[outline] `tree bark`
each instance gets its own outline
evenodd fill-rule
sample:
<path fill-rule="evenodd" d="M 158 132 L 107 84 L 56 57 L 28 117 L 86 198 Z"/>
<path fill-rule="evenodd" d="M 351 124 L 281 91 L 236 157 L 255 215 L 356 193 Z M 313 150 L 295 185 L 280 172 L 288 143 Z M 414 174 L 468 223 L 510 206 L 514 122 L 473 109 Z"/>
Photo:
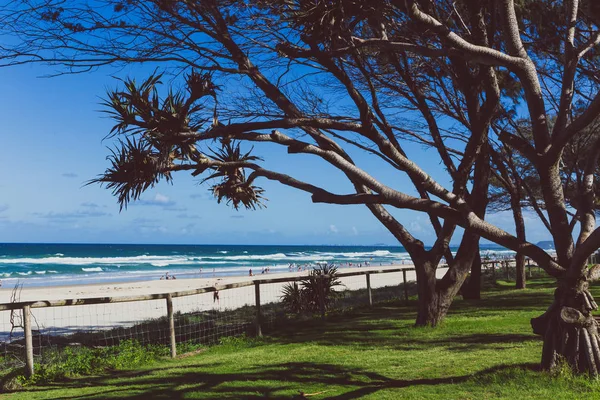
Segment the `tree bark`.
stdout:
<path fill-rule="evenodd" d="M 415 264 L 417 276 L 418 304 L 418 311 L 415 326 L 426 326 L 435 327 L 439 325 L 445 317 L 452 302 L 453 296 L 438 292 L 437 287 L 437 279 L 435 274 L 436 270 L 432 262 L 428 260 L 422 261 L 417 261 L 413 260 Z"/>
<path fill-rule="evenodd" d="M 516 201 L 510 201 L 514 203 L 512 206 L 513 216 L 515 223 L 517 239 L 526 240 L 526 236 L 525 225 L 521 207 L 520 202 L 520 198 L 517 197 Z M 516 255 L 516 289 L 525 289 L 526 287 L 525 255 L 519 251 Z"/>
<path fill-rule="evenodd" d="M 589 283 L 582 277 L 578 279 L 564 278 L 560 280 L 554 294 L 554 302 L 543 315 L 532 319 L 531 323 L 534 333 L 543 336 L 542 369 L 551 370 L 562 360 L 572 367 L 575 372 L 586 373 L 596 376 L 600 370 L 600 338 L 598 334 L 598 325 L 592 315 L 592 311 L 598 308 L 589 290 Z"/>
<path fill-rule="evenodd" d="M 417 275 L 418 301 L 418 311 L 415 326 L 437 327 L 445 318 L 454 298 L 463 284 L 478 252 L 479 246 L 479 237 L 469 233 L 465 233 L 456 255 L 449 269 L 441 280 L 436 278 L 437 257 L 431 258 L 426 257 L 413 259 Z"/>
<path fill-rule="evenodd" d="M 526 289 L 526 276 L 525 259 L 525 255 L 521 253 L 516 253 L 516 280 L 515 289 Z"/>
<path fill-rule="evenodd" d="M 461 293 L 464 299 L 475 300 L 479 300 L 481 297 L 481 259 L 479 251 L 475 256 L 475 257 L 471 266 L 470 276 L 468 280 L 462 285 L 461 289 Z"/>

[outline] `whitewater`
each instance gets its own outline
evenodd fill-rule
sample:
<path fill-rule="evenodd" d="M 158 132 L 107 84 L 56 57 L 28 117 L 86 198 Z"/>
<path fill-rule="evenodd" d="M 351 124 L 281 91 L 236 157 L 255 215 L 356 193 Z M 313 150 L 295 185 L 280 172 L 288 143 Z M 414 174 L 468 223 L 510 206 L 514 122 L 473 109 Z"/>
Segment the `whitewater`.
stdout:
<path fill-rule="evenodd" d="M 93 244 L 0 244 L 0 278 L 4 287 L 11 287 L 18 283 L 28 286 L 46 286 L 135 281 L 159 279 L 167 273 L 182 278 L 196 278 L 222 276 L 247 275 L 252 268 L 254 274 L 259 274 L 268 267 L 271 272 L 284 272 L 301 267 L 307 268 L 324 263 L 343 266 L 374 265 L 395 265 L 410 264 L 410 257 L 402 247 L 384 246 L 253 246 L 231 245 L 171 245 Z M 482 251 L 485 255 L 510 256 L 512 252 L 496 248 Z"/>

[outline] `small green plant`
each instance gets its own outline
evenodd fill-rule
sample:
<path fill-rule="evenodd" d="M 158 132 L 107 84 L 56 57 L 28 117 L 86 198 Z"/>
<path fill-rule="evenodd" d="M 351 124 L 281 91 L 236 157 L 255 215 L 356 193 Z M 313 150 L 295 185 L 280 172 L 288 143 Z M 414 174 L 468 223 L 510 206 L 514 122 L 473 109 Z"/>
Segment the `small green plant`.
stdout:
<path fill-rule="evenodd" d="M 283 304 L 286 311 L 293 314 L 298 314 L 304 309 L 303 302 L 303 290 L 299 286 L 297 282 L 288 283 L 282 288 L 282 292 L 281 299 Z"/>
<path fill-rule="evenodd" d="M 295 283 L 287 284 L 283 289 L 283 293 L 281 299 L 286 311 L 295 314 L 299 314 L 303 312 L 314 313 L 320 312 L 322 302 L 325 310 L 329 310 L 340 293 L 334 290 L 334 288 L 342 285 L 337 275 L 337 267 L 332 264 L 328 265 L 320 265 L 312 270 L 309 275 L 301 280 L 299 286 Z"/>
<path fill-rule="evenodd" d="M 76 347 L 68 347 L 60 350 L 56 349 L 47 349 L 43 356 L 44 362 L 34 365 L 35 374 L 29 378 L 20 375 L 15 378 L 20 386 L 25 386 L 59 381 L 66 378 L 84 376 L 101 373 L 112 370 L 119 370 L 136 368 L 154 362 L 159 358 L 168 355 L 168 348 L 164 346 L 150 345 L 145 346 L 134 340 L 126 340 L 115 346 L 100 348 Z"/>
<path fill-rule="evenodd" d="M 550 372 L 551 376 L 563 378 L 569 380 L 575 379 L 576 375 L 572 368 L 565 357 L 561 355 L 557 355 L 558 358 L 554 367 Z"/>
<path fill-rule="evenodd" d="M 219 344 L 224 347 L 238 349 L 246 348 L 255 347 L 263 343 L 263 339 L 256 337 L 249 337 L 244 334 L 237 336 L 233 336 L 223 337 L 219 340 Z"/>

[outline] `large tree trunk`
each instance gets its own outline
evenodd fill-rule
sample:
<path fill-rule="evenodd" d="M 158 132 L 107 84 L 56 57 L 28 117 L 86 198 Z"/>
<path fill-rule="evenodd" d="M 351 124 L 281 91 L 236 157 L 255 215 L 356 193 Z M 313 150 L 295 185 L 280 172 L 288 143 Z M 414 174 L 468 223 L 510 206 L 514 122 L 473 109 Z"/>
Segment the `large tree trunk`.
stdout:
<path fill-rule="evenodd" d="M 475 254 L 478 254 L 478 243 L 479 239 L 477 236 L 465 233 L 460 247 L 450 269 L 445 273 L 443 278 L 438 280 L 436 277 L 436 265 L 430 260 L 420 261 L 415 261 L 417 276 L 418 300 L 418 312 L 415 326 L 429 326 L 434 327 L 439 325 L 443 321 L 446 316 L 454 298 L 464 282 L 471 266 L 474 262 Z"/>
<path fill-rule="evenodd" d="M 525 259 L 525 255 L 521 253 L 516 253 L 516 282 L 515 289 L 526 289 L 526 278 Z"/>
<path fill-rule="evenodd" d="M 461 289 L 461 293 L 464 299 L 477 300 L 481 298 L 481 257 L 478 251 L 471 266 L 470 276 L 468 280 L 462 285 Z"/>
<path fill-rule="evenodd" d="M 417 262 L 416 260 L 415 265 L 417 274 L 418 308 L 417 318 L 415 324 L 417 326 L 429 326 L 434 327 L 440 324 L 445 317 L 452 302 L 453 296 L 438 292 L 437 286 L 436 269 L 431 261 L 425 261 Z"/>
<path fill-rule="evenodd" d="M 523 241 L 526 241 L 525 225 L 519 198 L 513 200 L 511 199 L 512 204 L 513 216 L 515 223 L 517 239 L 518 238 Z M 521 253 L 516 253 L 516 289 L 525 289 L 526 287 L 525 255 Z"/>
<path fill-rule="evenodd" d="M 555 299 L 553 303 L 544 314 L 530 321 L 535 334 L 543 335 L 544 340 L 541 365 L 543 369 L 550 370 L 554 368 L 561 359 L 568 363 L 576 372 L 587 372 L 596 376 L 600 370 L 600 340 L 597 323 L 590 312 L 599 308 L 588 289 L 590 284 L 581 277 L 579 280 L 567 279 L 561 280 L 554 294 Z"/>

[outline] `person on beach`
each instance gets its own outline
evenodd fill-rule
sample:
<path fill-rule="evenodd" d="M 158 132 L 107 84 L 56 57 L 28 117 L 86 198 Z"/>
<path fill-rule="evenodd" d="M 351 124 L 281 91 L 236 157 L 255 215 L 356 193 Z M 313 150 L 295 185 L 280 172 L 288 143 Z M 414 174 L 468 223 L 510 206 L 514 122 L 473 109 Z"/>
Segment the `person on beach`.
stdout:
<path fill-rule="evenodd" d="M 249 276 L 252 277 L 253 276 L 252 269 L 249 269 Z"/>
<path fill-rule="evenodd" d="M 214 302 L 218 302 L 220 300 L 219 297 L 219 292 L 216 290 L 213 295 L 213 300 Z"/>

